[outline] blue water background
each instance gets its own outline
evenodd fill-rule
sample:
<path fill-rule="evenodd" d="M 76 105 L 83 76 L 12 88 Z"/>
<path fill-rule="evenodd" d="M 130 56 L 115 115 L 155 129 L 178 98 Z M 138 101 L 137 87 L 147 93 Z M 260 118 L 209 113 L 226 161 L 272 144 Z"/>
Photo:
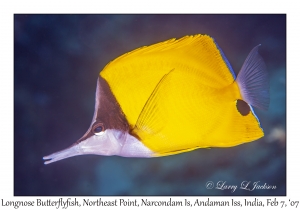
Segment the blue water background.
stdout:
<path fill-rule="evenodd" d="M 286 195 L 286 190 L 286 15 L 104 15 L 21 15 L 14 15 L 14 195 Z M 257 141 L 231 148 L 223 148 L 201 149 L 173 156 L 149 159 L 135 158 L 109 157 L 90 155 L 74 157 L 44 166 L 42 157 L 70 146 L 85 133 L 90 124 L 94 109 L 94 97 L 97 77 L 101 69 L 111 60 L 133 49 L 170 39 L 199 33 L 208 34 L 215 38 L 236 73 L 238 72 L 251 49 L 258 44 L 262 44 L 259 50 L 266 63 L 270 77 L 270 89 L 271 99 L 269 111 L 255 110 L 265 131 L 265 137 Z M 275 186 L 276 189 L 261 189 L 249 190 L 237 189 L 236 191 L 215 189 L 217 182 L 240 187 L 242 181 L 250 181 L 249 188 L 252 189 L 254 182 Z M 215 185 L 213 189 L 207 189 L 206 185 L 211 180 Z"/>

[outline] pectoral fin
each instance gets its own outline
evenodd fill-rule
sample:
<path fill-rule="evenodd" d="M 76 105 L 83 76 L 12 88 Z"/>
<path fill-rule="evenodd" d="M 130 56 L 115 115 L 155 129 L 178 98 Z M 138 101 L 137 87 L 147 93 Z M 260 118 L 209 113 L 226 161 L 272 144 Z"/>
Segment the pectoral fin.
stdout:
<path fill-rule="evenodd" d="M 165 112 L 163 112 L 164 108 L 163 100 L 164 94 L 167 94 L 166 91 L 168 85 L 171 78 L 171 75 L 174 70 L 171 70 L 169 73 L 164 75 L 153 91 L 142 110 L 140 114 L 134 129 L 134 131 L 138 136 L 142 134 L 142 133 L 148 135 L 154 135 L 159 133 L 163 128 L 163 127 L 167 122 L 167 117 Z"/>

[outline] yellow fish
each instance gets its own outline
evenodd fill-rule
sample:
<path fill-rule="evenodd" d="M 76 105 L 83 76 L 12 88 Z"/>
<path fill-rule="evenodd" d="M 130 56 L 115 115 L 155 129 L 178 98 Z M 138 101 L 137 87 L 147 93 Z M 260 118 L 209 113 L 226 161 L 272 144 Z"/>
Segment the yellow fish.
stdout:
<path fill-rule="evenodd" d="M 95 109 L 91 125 L 86 133 L 73 145 L 66 149 L 44 157 L 47 164 L 73 156 L 88 154 L 92 154 L 109 156 L 114 155 L 129 157 L 156 157 L 176 154 L 200 148 L 217 147 L 230 147 L 260 139 L 264 134 L 259 121 L 252 108 L 252 106 L 267 110 L 269 103 L 269 85 L 266 68 L 262 58 L 258 53 L 259 44 L 250 53 L 246 59 L 237 77 L 235 75 L 227 59 L 213 38 L 207 35 L 198 34 L 193 36 L 186 36 L 179 39 L 172 39 L 149 46 L 142 47 L 125 54 L 112 61 L 101 71 L 97 81 Z"/>

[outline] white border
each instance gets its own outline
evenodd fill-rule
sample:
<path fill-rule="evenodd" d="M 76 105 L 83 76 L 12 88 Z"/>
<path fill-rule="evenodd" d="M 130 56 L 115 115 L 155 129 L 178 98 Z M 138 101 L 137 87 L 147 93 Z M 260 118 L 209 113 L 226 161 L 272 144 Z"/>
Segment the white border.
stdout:
<path fill-rule="evenodd" d="M 300 103 L 299 94 L 300 89 L 298 85 L 300 77 L 298 59 L 299 61 L 299 15 L 296 2 L 294 4 L 286 1 L 276 4 L 272 1 L 251 1 L 247 1 L 247 5 L 238 1 L 157 1 L 132 1 L 107 1 L 103 2 L 93 1 L 62 1 L 11 1 L 5 0 L 0 3 L 1 16 L 0 20 L 1 28 L 0 38 L 1 46 L 0 54 L 1 62 L 0 78 L 1 104 L 1 135 L 2 133 L 0 167 L 1 165 L 0 187 L 0 199 L 19 200 L 35 199 L 37 197 L 13 197 L 13 90 L 13 14 L 16 13 L 114 13 L 139 13 L 143 12 L 150 13 L 239 13 L 243 12 L 250 13 L 287 13 L 287 102 L 287 140 L 287 195 L 286 199 L 295 199 L 299 198 L 297 194 L 300 187 L 298 180 L 300 176 L 299 169 L 299 136 L 297 132 L 299 128 L 298 120 Z M 235 198 L 241 200 L 245 197 L 212 197 L 218 200 Z M 286 197 L 279 197 L 280 200 Z M 184 197 L 178 197 L 177 198 L 184 199 Z M 155 197 L 149 198 L 155 200 Z M 190 199 L 196 199 L 194 196 Z M 93 209 L 99 209 L 98 206 Z M 161 207 L 165 209 L 170 207 Z M 171 209 L 177 209 L 175 206 Z M 200 198 L 205 200 L 205 197 Z"/>

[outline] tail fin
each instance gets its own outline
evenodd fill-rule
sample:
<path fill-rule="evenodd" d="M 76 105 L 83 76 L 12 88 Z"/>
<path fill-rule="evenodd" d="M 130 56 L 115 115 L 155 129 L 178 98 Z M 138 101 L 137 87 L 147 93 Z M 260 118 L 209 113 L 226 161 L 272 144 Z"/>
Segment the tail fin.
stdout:
<path fill-rule="evenodd" d="M 269 94 L 269 82 L 268 75 L 266 70 L 266 66 L 261 56 L 259 55 L 258 50 L 259 45 L 254 47 L 249 54 L 246 59 L 238 75 L 236 80 L 240 89 L 240 91 L 244 101 L 245 101 L 249 104 L 261 109 L 266 110 L 268 109 L 270 99 Z"/>

